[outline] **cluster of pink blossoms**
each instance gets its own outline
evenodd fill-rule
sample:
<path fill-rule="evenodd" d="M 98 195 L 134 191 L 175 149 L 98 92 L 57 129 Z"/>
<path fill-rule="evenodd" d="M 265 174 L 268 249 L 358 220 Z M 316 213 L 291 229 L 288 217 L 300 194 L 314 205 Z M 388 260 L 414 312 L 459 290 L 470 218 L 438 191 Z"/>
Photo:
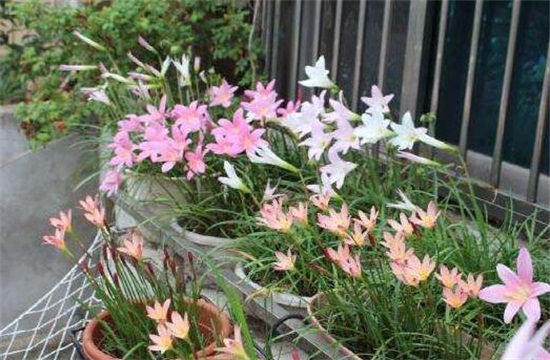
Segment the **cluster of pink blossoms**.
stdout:
<path fill-rule="evenodd" d="M 274 79 L 266 86 L 258 82 L 255 90 L 246 90 L 245 94 L 250 100 L 241 102 L 233 114 L 231 120 L 222 118 L 216 121 L 210 116 L 209 109 L 218 105 L 229 109 L 237 87 L 232 87 L 224 80 L 220 86 L 213 86 L 208 92 L 210 100 L 209 104 L 202 104 L 198 101 L 194 101 L 187 105 L 177 104 L 167 109 L 167 98 L 163 95 L 158 107 L 147 105 L 145 115 L 130 114 L 124 119 L 118 122 L 118 130 L 109 147 L 114 153 L 109 162 L 110 169 L 100 187 L 101 190 L 110 194 L 117 192 L 123 180 L 123 169 L 130 169 L 140 163 L 146 161 L 161 165 L 161 171 L 166 174 L 177 166 L 185 172 L 188 180 L 206 172 L 206 155 L 210 153 L 218 155 L 225 155 L 233 158 L 244 153 L 252 159 L 257 149 L 268 149 L 268 142 L 262 138 L 265 132 L 263 125 L 266 120 L 277 117 L 277 110 L 282 101 L 277 99 L 277 94 L 274 90 Z M 252 125 L 255 120 L 260 120 L 259 124 Z"/>

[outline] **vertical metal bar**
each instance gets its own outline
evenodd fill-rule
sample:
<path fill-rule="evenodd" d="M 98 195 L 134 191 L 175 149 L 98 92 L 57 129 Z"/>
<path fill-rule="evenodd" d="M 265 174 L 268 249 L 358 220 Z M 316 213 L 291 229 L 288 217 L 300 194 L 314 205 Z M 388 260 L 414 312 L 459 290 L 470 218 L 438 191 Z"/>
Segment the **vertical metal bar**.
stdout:
<path fill-rule="evenodd" d="M 334 36 L 332 54 L 332 59 L 331 78 L 336 82 L 338 69 L 339 57 L 340 44 L 341 28 L 342 16 L 343 0 L 337 0 L 336 5 L 336 10 L 334 26 Z"/>
<path fill-rule="evenodd" d="M 263 5 L 266 11 L 265 24 L 264 22 L 265 43 L 264 41 L 265 46 L 266 62 L 265 67 L 270 75 L 272 71 L 272 59 L 269 55 L 272 51 L 272 37 L 277 34 L 273 32 L 273 16 L 272 5 L 270 1 L 264 1 Z"/>
<path fill-rule="evenodd" d="M 277 79 L 278 70 L 277 65 L 278 67 L 278 57 L 279 43 L 281 16 L 281 0 L 276 0 L 274 4 L 274 8 L 273 13 L 274 11 L 273 29 L 272 42 L 271 61 L 271 65 L 270 74 L 271 78 Z"/>
<path fill-rule="evenodd" d="M 356 44 L 356 49 L 354 65 L 354 74 L 352 92 L 352 110 L 356 112 L 359 95 L 359 89 L 361 74 L 361 61 L 363 53 L 363 47 L 365 28 L 365 22 L 367 5 L 367 1 L 360 1 L 359 11 L 358 26 Z"/>
<path fill-rule="evenodd" d="M 318 56 L 320 40 L 321 22 L 321 14 L 323 2 L 322 0 L 315 0 L 314 19 L 314 24 L 311 54 L 312 64 L 316 60 Z"/>
<path fill-rule="evenodd" d="M 289 94 L 292 99 L 296 98 L 296 94 L 297 84 L 299 55 L 300 37 L 301 20 L 302 6 L 302 0 L 295 0 L 295 9 L 293 16 L 293 20 L 292 37 L 291 44 L 290 65 L 288 91 Z"/>
<path fill-rule="evenodd" d="M 546 66 L 541 95 L 541 100 L 539 110 L 534 146 L 534 148 L 531 163 L 528 183 L 527 200 L 531 202 L 536 202 L 537 198 L 538 183 L 539 177 L 539 169 L 543 143 L 543 139 L 545 127 L 548 126 L 548 113 L 550 80 L 550 43 L 549 41 L 546 62 Z"/>
<path fill-rule="evenodd" d="M 439 30 L 438 35 L 436 55 L 436 60 L 434 73 L 434 77 L 432 89 L 432 95 L 430 107 L 430 112 L 436 115 L 438 108 L 439 94 L 441 78 L 442 64 L 444 51 L 446 30 L 447 24 L 449 4 L 449 0 L 443 0 L 441 4 L 440 17 Z"/>
<path fill-rule="evenodd" d="M 476 64 L 480 34 L 483 5 L 483 0 L 476 0 L 470 49 L 469 58 L 468 69 L 464 101 L 462 121 L 459 144 L 461 155 L 466 159 L 467 142 L 471 111 L 471 107 L 473 92 L 473 88 L 475 76 Z"/>
<path fill-rule="evenodd" d="M 377 80 L 379 89 L 383 89 L 384 85 L 386 65 L 387 53 L 388 46 L 390 34 L 390 29 L 392 13 L 392 0 L 385 0 L 384 9 L 382 34 L 380 52 L 379 59 L 378 76 Z"/>
<path fill-rule="evenodd" d="M 260 28 L 262 29 L 262 43 L 265 44 L 267 43 L 266 31 L 267 17 L 267 9 L 268 1 L 266 0 L 261 0 L 259 1 L 261 8 L 261 24 Z"/>
<path fill-rule="evenodd" d="M 416 115 L 419 98 L 420 94 L 419 90 L 421 79 L 420 80 L 422 60 L 422 55 L 424 44 L 424 33 L 426 22 L 426 15 L 428 3 L 427 0 L 415 0 L 410 2 L 409 16 L 406 43 L 405 58 L 401 94 L 401 100 L 400 113 L 403 114 L 409 110 L 414 119 Z"/>
<path fill-rule="evenodd" d="M 491 183 L 498 186 L 500 179 L 500 173 L 502 162 L 502 149 L 507 113 L 512 77 L 517 36 L 518 30 L 521 1 L 514 1 L 513 3 L 512 14 L 506 60 L 504 78 L 499 111 L 499 115 L 495 142 L 491 166 L 491 175 L 490 177 Z"/>

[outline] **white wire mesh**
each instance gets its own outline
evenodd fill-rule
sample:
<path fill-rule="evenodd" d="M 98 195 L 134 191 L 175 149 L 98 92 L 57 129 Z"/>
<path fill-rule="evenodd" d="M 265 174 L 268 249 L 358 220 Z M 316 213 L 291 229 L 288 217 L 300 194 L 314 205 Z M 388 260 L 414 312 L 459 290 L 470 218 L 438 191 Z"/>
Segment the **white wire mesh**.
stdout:
<path fill-rule="evenodd" d="M 0 331 L 0 360 L 30 359 L 78 359 L 77 351 L 73 344 L 71 331 L 83 327 L 89 315 L 86 309 L 101 304 L 94 296 L 93 291 L 80 267 L 84 261 L 92 271 L 95 265 L 93 255 L 99 250 L 102 243 L 102 237 L 98 234 L 91 245 L 88 251 L 92 258 L 84 256 L 80 258 L 79 263 L 72 268 L 53 288 L 27 310 Z"/>

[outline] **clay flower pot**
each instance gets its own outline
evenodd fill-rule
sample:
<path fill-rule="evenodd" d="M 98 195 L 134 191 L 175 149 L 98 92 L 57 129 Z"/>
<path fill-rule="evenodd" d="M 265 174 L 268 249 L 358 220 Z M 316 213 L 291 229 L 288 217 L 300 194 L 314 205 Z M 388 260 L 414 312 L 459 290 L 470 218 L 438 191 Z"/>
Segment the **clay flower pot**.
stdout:
<path fill-rule="evenodd" d="M 233 329 L 228 316 L 211 304 L 201 299 L 197 300 L 200 332 L 207 339 L 208 343 L 203 349 L 195 353 L 194 357 L 198 359 L 211 359 L 217 346 L 216 339 L 223 339 L 231 336 Z M 101 344 L 104 337 L 101 322 L 103 321 L 107 322 L 112 321 L 110 315 L 107 311 L 103 311 L 88 323 L 84 330 L 82 340 L 82 351 L 86 358 L 90 360 L 120 360 L 102 351 L 102 349 L 97 345 Z"/>

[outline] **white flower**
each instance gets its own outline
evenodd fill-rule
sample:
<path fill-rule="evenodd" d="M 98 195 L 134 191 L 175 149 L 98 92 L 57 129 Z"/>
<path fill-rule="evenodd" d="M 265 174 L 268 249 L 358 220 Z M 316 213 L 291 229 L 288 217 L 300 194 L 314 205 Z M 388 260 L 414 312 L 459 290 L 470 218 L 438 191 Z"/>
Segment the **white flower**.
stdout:
<path fill-rule="evenodd" d="M 307 189 L 317 194 L 329 196 L 334 198 L 337 194 L 332 187 L 329 177 L 326 173 L 321 173 L 321 184 L 315 184 L 307 185 Z"/>
<path fill-rule="evenodd" d="M 270 201 L 279 197 L 283 197 L 285 195 L 283 194 L 275 194 L 276 189 L 277 191 L 278 184 L 273 187 L 270 186 L 270 181 L 269 178 L 263 195 L 262 202 L 265 202 Z"/>
<path fill-rule="evenodd" d="M 442 165 L 432 160 L 419 156 L 409 152 L 405 152 L 399 151 L 396 156 L 400 158 L 406 159 L 410 161 L 424 165 L 425 165 L 438 167 Z"/>
<path fill-rule="evenodd" d="M 346 176 L 350 172 L 356 168 L 357 164 L 350 162 L 344 161 L 339 157 L 337 152 L 331 149 L 328 153 L 328 156 L 330 163 L 322 167 L 321 168 L 321 172 L 327 174 L 329 178 L 330 184 L 335 184 L 338 189 L 342 187 Z"/>
<path fill-rule="evenodd" d="M 114 73 L 108 72 L 106 72 L 101 75 L 102 78 L 108 79 L 110 78 L 119 82 L 131 85 L 136 85 L 136 83 L 135 82 L 120 75 Z"/>
<path fill-rule="evenodd" d="M 324 115 L 324 98 L 327 91 L 322 91 L 319 96 L 312 96 L 311 102 L 306 102 L 302 104 L 300 112 L 293 113 L 283 118 L 281 124 L 286 127 L 299 137 L 303 137 L 312 131 L 312 129 L 319 120 L 319 117 Z"/>
<path fill-rule="evenodd" d="M 380 108 L 370 113 L 366 113 L 362 114 L 363 125 L 358 126 L 354 131 L 355 135 L 360 138 L 361 144 L 372 144 L 376 143 L 381 140 L 392 135 L 394 133 L 387 128 L 391 121 L 384 118 L 384 115 Z"/>
<path fill-rule="evenodd" d="M 410 200 L 405 194 L 404 192 L 398 189 L 397 192 L 400 197 L 401 197 L 402 201 L 402 202 L 395 203 L 391 203 L 386 205 L 387 207 L 399 209 L 412 212 L 415 212 L 417 207 Z"/>
<path fill-rule="evenodd" d="M 243 182 L 237 175 L 234 167 L 228 161 L 224 161 L 224 167 L 227 177 L 218 177 L 218 181 L 230 187 L 247 193 L 251 191 L 248 188 Z"/>
<path fill-rule="evenodd" d="M 426 134 L 428 131 L 426 128 L 422 127 L 415 128 L 410 112 L 408 112 L 403 116 L 401 124 L 392 123 L 391 127 L 395 132 L 398 135 L 390 140 L 390 144 L 394 145 L 400 150 L 411 149 L 416 141 L 420 141 L 428 145 L 445 150 L 454 151 L 453 147 Z"/>
<path fill-rule="evenodd" d="M 389 102 L 393 99 L 394 95 L 392 94 L 384 96 L 378 86 L 374 85 L 371 88 L 371 97 L 361 97 L 361 101 L 362 101 L 371 109 L 379 109 L 385 112 L 389 112 L 390 110 L 388 106 Z"/>
<path fill-rule="evenodd" d="M 105 89 L 107 84 L 103 85 L 105 86 L 97 87 L 85 87 L 81 88 L 81 92 L 86 96 L 88 101 L 93 101 L 102 103 L 108 105 L 110 105 L 110 101 L 106 93 Z"/>
<path fill-rule="evenodd" d="M 139 44 L 144 48 L 153 53 L 158 54 L 157 50 L 146 41 L 143 37 L 139 36 L 138 39 Z"/>
<path fill-rule="evenodd" d="M 326 133 L 324 132 L 326 125 L 318 120 L 314 120 L 311 129 L 311 136 L 299 144 L 299 146 L 305 146 L 309 147 L 308 153 L 308 157 L 311 161 L 314 157 L 318 161 L 322 155 L 324 151 L 330 144 L 333 138 L 333 133 Z"/>
<path fill-rule="evenodd" d="M 324 56 L 320 56 L 314 66 L 306 66 L 305 69 L 306 74 L 309 78 L 306 80 L 299 81 L 300 84 L 306 87 L 314 87 L 325 88 L 330 89 L 336 85 L 328 78 L 329 71 L 325 67 L 325 60 Z"/>
<path fill-rule="evenodd" d="M 274 165 L 293 172 L 300 172 L 297 168 L 290 164 L 280 158 L 274 153 L 266 146 L 259 146 L 251 152 L 247 154 L 252 163 L 263 164 Z"/>
<path fill-rule="evenodd" d="M 178 86 L 181 87 L 189 86 L 191 83 L 189 66 L 190 64 L 190 59 L 186 55 L 182 55 L 181 63 L 176 60 L 171 60 L 174 65 L 178 73 Z"/>
<path fill-rule="evenodd" d="M 85 71 L 98 69 L 96 65 L 73 65 L 61 64 L 63 65 L 59 65 L 58 70 L 63 71 Z"/>

